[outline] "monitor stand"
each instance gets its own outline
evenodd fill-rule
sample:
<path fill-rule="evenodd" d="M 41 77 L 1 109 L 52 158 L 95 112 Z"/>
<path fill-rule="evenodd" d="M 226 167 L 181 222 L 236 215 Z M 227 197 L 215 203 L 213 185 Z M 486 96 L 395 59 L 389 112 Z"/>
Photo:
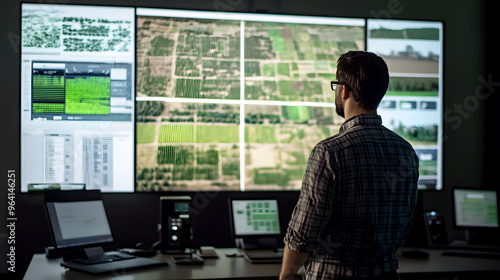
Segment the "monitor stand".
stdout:
<path fill-rule="evenodd" d="M 243 238 L 237 238 L 235 239 L 236 247 L 239 248 L 246 250 L 263 250 L 267 249 L 274 250 L 278 248 L 278 238 L 274 237 L 264 237 L 254 238 L 247 237 Z"/>
<path fill-rule="evenodd" d="M 471 230 L 465 230 L 465 240 L 467 244 L 472 245 L 495 245 L 500 246 L 500 244 L 498 236 L 498 231 L 491 231 Z"/>
<path fill-rule="evenodd" d="M 190 254 L 191 250 L 192 249 L 186 248 L 184 249 L 164 249 L 160 250 L 161 254 Z"/>
<path fill-rule="evenodd" d="M 204 259 L 197 255 L 192 253 L 192 250 L 190 254 L 191 255 L 184 257 L 172 257 L 172 261 L 173 260 L 175 264 L 180 265 L 200 265 L 204 263 Z"/>
<path fill-rule="evenodd" d="M 497 232 L 493 231 L 469 230 L 465 230 L 465 240 L 455 240 L 449 244 L 449 247 L 454 248 L 472 249 L 485 250 L 491 250 L 500 251 L 500 243 Z"/>

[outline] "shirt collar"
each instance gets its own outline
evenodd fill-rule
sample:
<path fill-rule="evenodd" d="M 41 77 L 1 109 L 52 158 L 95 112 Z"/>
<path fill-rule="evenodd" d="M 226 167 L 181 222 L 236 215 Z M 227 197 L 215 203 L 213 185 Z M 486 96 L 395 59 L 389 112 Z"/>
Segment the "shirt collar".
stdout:
<path fill-rule="evenodd" d="M 374 114 L 359 114 L 345 121 L 341 126 L 339 130 L 339 134 L 346 130 L 358 125 L 381 125 L 382 121 L 381 116 Z"/>

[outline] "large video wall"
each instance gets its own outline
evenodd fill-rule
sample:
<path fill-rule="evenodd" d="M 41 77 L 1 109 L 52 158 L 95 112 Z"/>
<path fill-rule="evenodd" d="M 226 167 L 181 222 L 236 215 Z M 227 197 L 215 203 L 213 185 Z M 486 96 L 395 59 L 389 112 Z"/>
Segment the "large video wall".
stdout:
<path fill-rule="evenodd" d="M 431 22 L 230 13 L 141 8 L 22 4 L 21 139 L 22 191 L 47 188 L 54 184 L 85 183 L 88 190 L 98 188 L 105 192 L 231 190 L 299 190 L 309 154 L 316 143 L 336 133 L 344 120 L 334 113 L 334 93 L 330 88 L 330 81 L 335 79 L 337 58 L 349 50 L 367 50 L 382 55 L 388 64 L 391 76 L 389 89 L 379 108 L 385 126 L 395 131 L 414 146 L 420 159 L 420 188 L 440 189 L 442 174 L 442 144 L 439 139 L 442 132 L 442 22 Z"/>

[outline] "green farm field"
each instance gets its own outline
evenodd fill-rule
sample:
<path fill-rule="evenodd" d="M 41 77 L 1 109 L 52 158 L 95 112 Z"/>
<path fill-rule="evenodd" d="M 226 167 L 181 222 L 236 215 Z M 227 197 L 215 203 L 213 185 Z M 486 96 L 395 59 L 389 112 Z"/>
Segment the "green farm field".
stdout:
<path fill-rule="evenodd" d="M 194 125 L 161 125 L 160 129 L 159 142 L 162 143 L 192 143 L 194 139 Z"/>
<path fill-rule="evenodd" d="M 202 126 L 196 125 L 196 143 L 239 143 L 239 126 Z"/>
<path fill-rule="evenodd" d="M 138 124 L 136 134 L 137 132 L 137 143 L 140 144 L 153 143 L 155 139 L 155 135 L 156 125 L 152 125 Z"/>
<path fill-rule="evenodd" d="M 277 143 L 276 131 L 277 127 L 273 126 L 245 126 L 245 142 L 248 143 L 262 143 L 260 144 L 269 143 Z"/>
<path fill-rule="evenodd" d="M 239 126 L 218 126 L 186 125 L 161 125 L 159 140 L 160 143 L 204 143 L 239 143 Z M 196 140 L 195 137 L 195 129 L 196 131 Z"/>

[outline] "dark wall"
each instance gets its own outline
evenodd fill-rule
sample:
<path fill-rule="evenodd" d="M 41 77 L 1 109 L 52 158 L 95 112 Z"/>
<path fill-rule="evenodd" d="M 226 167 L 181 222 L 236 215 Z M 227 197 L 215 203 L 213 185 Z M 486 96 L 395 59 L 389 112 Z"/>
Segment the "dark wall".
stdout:
<path fill-rule="evenodd" d="M 496 84 L 486 104 L 485 137 L 485 146 L 489 160 L 487 162 L 485 168 L 485 179 L 487 180 L 487 184 L 500 190 L 500 182 L 498 179 L 498 168 L 500 165 L 497 160 L 500 158 L 500 147 L 497 136 L 500 127 L 498 123 L 499 122 L 498 109 L 498 104 L 500 104 L 500 66 L 499 68 L 500 58 L 498 37 L 492 34 L 498 34 L 498 26 L 500 26 L 500 22 L 496 13 L 495 14 L 497 1 L 487 0 L 486 3 L 486 28 L 485 26 L 486 34 L 490 35 L 485 37 L 486 45 L 486 72 L 485 74 L 488 78 L 491 74 L 491 80 Z"/>
<path fill-rule="evenodd" d="M 486 35 L 498 32 L 485 24 L 485 1 L 384 0 L 364 1 L 358 0 L 344 1 L 332 0 L 328 1 L 268 0 L 247 1 L 241 0 L 188 1 L 132 0 L 119 1 L 115 0 L 89 1 L 65 0 L 31 1 L 41 3 L 114 5 L 231 11 L 281 13 L 330 16 L 440 20 L 445 21 L 444 110 L 446 116 L 459 116 L 460 122 L 445 118 L 444 153 L 444 191 L 426 194 L 423 209 L 442 211 L 451 224 L 450 186 L 482 187 L 495 185 L 496 165 L 491 167 L 491 159 L 495 160 L 493 149 L 498 154 L 495 141 L 486 142 L 486 135 L 491 135 L 491 129 L 486 131 L 486 125 L 497 128 L 494 105 L 499 98 L 493 95 L 478 100 L 476 89 L 481 86 L 481 76 L 488 81 L 488 74 L 494 72 L 497 60 L 486 59 L 486 53 L 493 54 L 498 51 L 490 47 L 493 42 L 485 40 Z M 20 1 L 2 1 L 0 8 L 0 57 L 1 61 L 0 74 L 2 154 L 0 173 L 5 175 L 9 169 L 16 170 L 16 177 L 20 179 L 19 148 L 19 72 Z M 158 239 L 157 226 L 159 219 L 159 194 L 105 194 L 104 198 L 113 231 L 117 234 L 117 246 L 131 246 L 138 242 L 151 243 Z M 298 192 L 270 193 L 246 193 L 190 193 L 200 206 L 200 214 L 193 216 L 195 245 L 213 245 L 219 247 L 233 246 L 229 232 L 229 219 L 227 211 L 227 197 L 234 196 L 279 197 L 283 219 L 286 221 L 298 196 Z M 24 274 L 33 253 L 42 252 L 44 247 L 50 242 L 48 229 L 42 203 L 42 194 L 24 194 L 16 193 L 16 269 L 19 277 Z M 0 227 L 0 273 L 4 272 L 7 228 Z M 0 221 L 6 221 L 5 212 L 6 174 L 0 186 Z M 454 231 L 448 226 L 450 236 L 461 236 L 461 232 Z M 472 109 L 460 112 L 456 109 L 461 107 Z M 488 12 L 488 17 L 493 19 L 493 12 Z M 489 10 L 493 11 L 491 4 Z"/>

